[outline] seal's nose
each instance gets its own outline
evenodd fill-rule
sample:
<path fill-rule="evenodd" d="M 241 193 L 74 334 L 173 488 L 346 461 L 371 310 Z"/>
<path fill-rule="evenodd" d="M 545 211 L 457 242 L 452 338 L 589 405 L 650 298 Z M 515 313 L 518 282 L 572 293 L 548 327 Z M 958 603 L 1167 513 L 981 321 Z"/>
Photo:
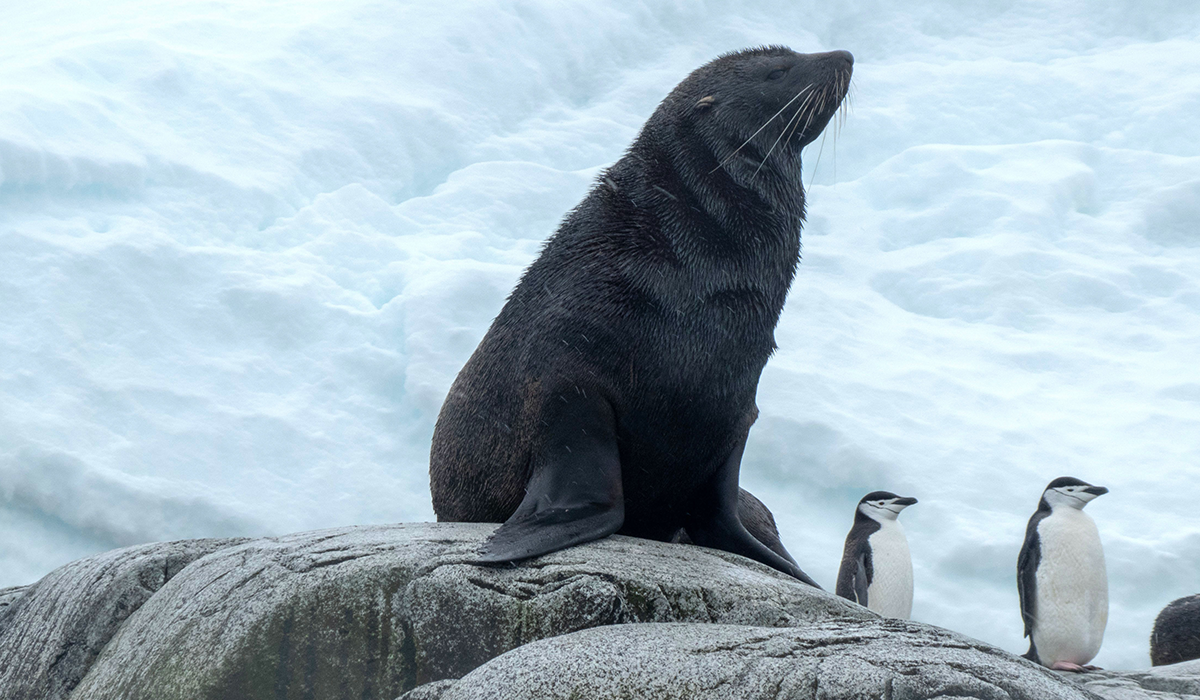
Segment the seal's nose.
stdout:
<path fill-rule="evenodd" d="M 843 50 L 839 50 L 830 52 L 831 57 L 843 60 L 848 66 L 853 66 L 854 60 L 853 56 L 850 52 Z"/>

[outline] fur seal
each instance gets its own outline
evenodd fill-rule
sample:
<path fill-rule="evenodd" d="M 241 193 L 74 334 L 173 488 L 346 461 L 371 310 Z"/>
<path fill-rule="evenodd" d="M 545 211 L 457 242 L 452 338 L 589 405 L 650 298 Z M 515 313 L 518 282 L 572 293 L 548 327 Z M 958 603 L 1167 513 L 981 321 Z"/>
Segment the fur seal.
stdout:
<path fill-rule="evenodd" d="M 779 45 L 728 53 L 693 71 L 660 104 L 623 157 L 600 175 L 585 199 L 570 212 L 522 278 L 448 392 L 433 434 L 430 468 L 432 502 L 439 521 L 504 522 L 483 547 L 480 563 L 503 563 L 531 557 L 618 533 L 668 542 L 681 527 L 694 543 L 744 555 L 816 585 L 797 565 L 752 535 L 738 517 L 740 460 L 756 413 L 755 396 L 760 373 L 776 346 L 773 333 L 798 263 L 805 202 L 801 179 L 801 149 L 816 138 L 836 112 L 849 86 L 854 57 L 844 51 L 802 55 Z"/>
<path fill-rule="evenodd" d="M 1150 641 L 1150 654 L 1152 666 L 1158 666 L 1182 662 L 1200 658 L 1200 593 L 1177 599 L 1166 606 L 1156 618 Z"/>

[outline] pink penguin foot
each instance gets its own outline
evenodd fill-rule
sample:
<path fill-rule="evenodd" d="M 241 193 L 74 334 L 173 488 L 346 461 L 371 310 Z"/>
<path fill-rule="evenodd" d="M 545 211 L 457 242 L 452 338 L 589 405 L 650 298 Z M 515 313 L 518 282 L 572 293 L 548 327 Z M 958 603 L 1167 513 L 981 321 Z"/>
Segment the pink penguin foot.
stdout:
<path fill-rule="evenodd" d="M 1091 665 L 1084 665 L 1083 668 L 1084 669 L 1088 671 L 1096 671 L 1103 670 L 1102 668 L 1097 666 Z"/>
<path fill-rule="evenodd" d="M 1065 661 L 1055 661 L 1050 668 L 1053 670 L 1066 671 L 1078 673 L 1082 673 L 1087 671 L 1088 667 Z"/>

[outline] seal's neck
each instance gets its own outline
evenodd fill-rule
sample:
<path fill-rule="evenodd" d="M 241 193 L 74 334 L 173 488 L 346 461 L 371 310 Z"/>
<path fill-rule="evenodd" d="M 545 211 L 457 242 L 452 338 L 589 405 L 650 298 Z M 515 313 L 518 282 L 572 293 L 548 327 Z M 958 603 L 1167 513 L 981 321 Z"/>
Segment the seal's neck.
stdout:
<path fill-rule="evenodd" d="M 801 226 L 805 212 L 799 155 L 778 154 L 758 169 L 757 152 L 751 144 L 723 162 L 714 151 L 701 145 L 699 135 L 643 133 L 630 152 L 636 158 L 645 186 L 637 189 L 649 200 L 637 204 L 651 211 L 662 223 L 659 228 L 670 236 L 672 246 L 681 257 L 699 263 L 706 261 L 752 268 L 763 262 L 773 269 L 781 259 L 793 268 L 799 256 Z"/>

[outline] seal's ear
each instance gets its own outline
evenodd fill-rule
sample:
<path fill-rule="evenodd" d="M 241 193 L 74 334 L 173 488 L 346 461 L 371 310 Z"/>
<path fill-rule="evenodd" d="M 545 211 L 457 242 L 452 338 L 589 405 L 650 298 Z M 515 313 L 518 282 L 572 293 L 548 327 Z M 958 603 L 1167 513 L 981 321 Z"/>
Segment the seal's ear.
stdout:
<path fill-rule="evenodd" d="M 694 109 L 698 111 L 704 111 L 711 108 L 715 104 L 715 100 L 714 96 L 710 95 L 702 98 L 695 104 Z"/>

